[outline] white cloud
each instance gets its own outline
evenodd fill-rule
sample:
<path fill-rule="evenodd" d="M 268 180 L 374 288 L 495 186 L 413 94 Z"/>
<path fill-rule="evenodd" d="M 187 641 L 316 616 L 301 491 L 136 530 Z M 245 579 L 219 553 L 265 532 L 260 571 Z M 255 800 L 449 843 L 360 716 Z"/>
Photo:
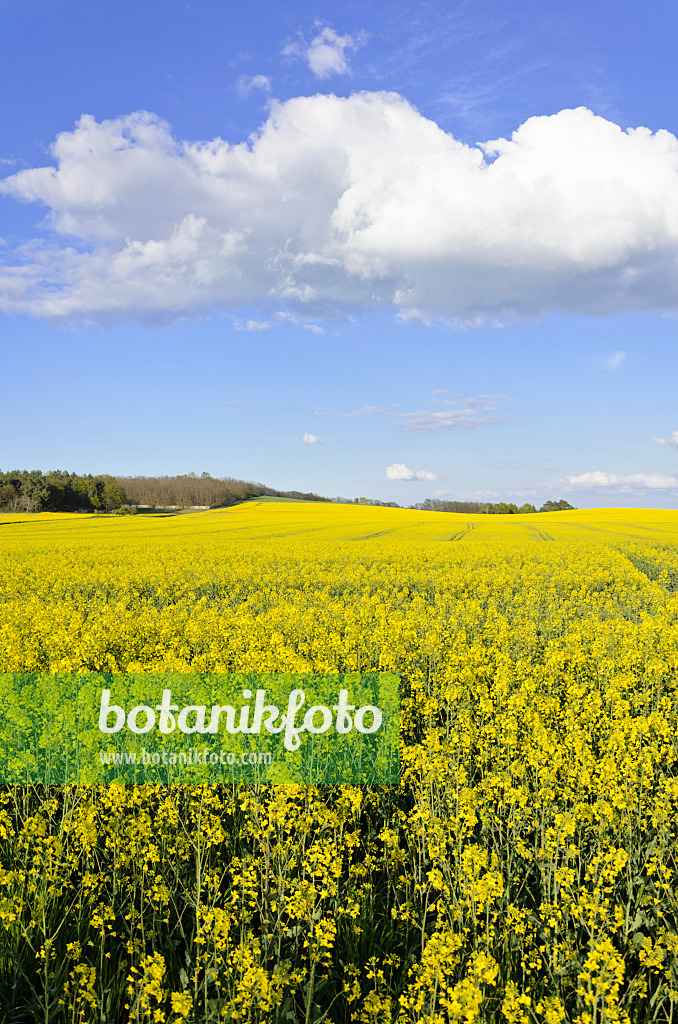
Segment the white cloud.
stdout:
<path fill-rule="evenodd" d="M 435 323 L 435 319 L 420 309 L 403 307 L 399 309 L 396 315 L 397 321 L 404 324 L 420 324 L 424 326 L 429 327 Z"/>
<path fill-rule="evenodd" d="M 641 489 L 668 489 L 678 487 L 678 476 L 657 474 L 640 474 L 620 475 L 599 471 L 593 471 L 576 476 L 569 476 L 555 482 L 573 489 L 604 488 L 615 488 L 621 491 L 629 492 Z"/>
<path fill-rule="evenodd" d="M 678 449 L 678 429 L 668 438 L 653 438 L 654 443 L 664 446 L 670 446 Z"/>
<path fill-rule="evenodd" d="M 496 499 L 503 501 L 511 501 L 521 499 L 536 499 L 540 492 L 535 489 L 520 489 L 511 487 L 508 494 L 506 489 L 502 490 L 480 490 L 455 492 L 455 500 L 469 500 L 488 501 Z M 542 498 L 535 504 L 541 504 L 544 499 Z M 562 484 L 562 481 L 555 482 Z"/>
<path fill-rule="evenodd" d="M 621 366 L 625 359 L 627 354 L 624 350 L 620 350 L 614 352 L 603 358 L 602 362 L 605 369 L 612 371 L 617 369 Z"/>
<path fill-rule="evenodd" d="M 0 309 L 59 321 L 135 319 L 154 322 L 258 305 L 271 318 L 283 312 L 316 331 L 313 319 L 382 306 L 415 311 L 431 324 L 444 317 L 468 325 L 539 316 L 553 310 L 602 315 L 633 311 L 678 312 L 678 139 L 669 132 L 622 128 L 582 108 L 529 119 L 508 138 L 473 146 L 460 143 L 394 93 L 356 93 L 346 98 L 320 94 L 272 104 L 268 120 L 245 143 L 177 141 L 166 123 L 145 111 L 103 122 L 85 114 L 74 130 L 60 133 L 51 149 L 55 165 L 24 170 L 0 180 L 0 194 L 48 207 L 47 234 L 3 255 L 0 271 Z"/>
<path fill-rule="evenodd" d="M 304 433 L 302 439 L 302 443 L 314 445 L 321 444 L 323 443 L 321 439 L 315 435 L 311 433 Z"/>
<path fill-rule="evenodd" d="M 429 481 L 438 480 L 442 478 L 438 475 L 426 470 L 413 471 L 403 464 L 394 463 L 386 468 L 386 479 L 392 481 L 428 480 Z"/>
<path fill-rule="evenodd" d="M 317 25 L 320 29 L 308 45 L 298 42 L 288 44 L 283 50 L 285 56 L 297 56 L 303 58 L 311 71 L 317 78 L 324 79 L 336 74 L 350 74 L 350 66 L 346 55 L 358 50 L 367 40 L 367 34 L 361 31 L 356 37 L 349 34 L 340 35 L 330 26 L 321 27 Z"/>
<path fill-rule="evenodd" d="M 397 414 L 399 425 L 413 431 L 429 432 L 452 429 L 470 429 L 483 425 L 500 423 L 507 419 L 508 415 L 490 415 L 496 408 L 496 400 L 508 397 L 505 395 L 482 395 L 477 398 L 464 398 L 461 403 L 446 399 L 432 398 L 431 404 L 455 407 L 437 411 L 427 409 L 414 412 Z M 436 395 L 444 393 L 443 389 L 438 389 L 432 393 Z"/>
<path fill-rule="evenodd" d="M 351 411 L 343 414 L 346 417 L 352 417 L 362 415 L 382 414 L 387 411 L 386 409 L 379 407 L 368 405 L 363 405 L 360 409 Z"/>
<path fill-rule="evenodd" d="M 457 410 L 435 411 L 425 410 L 404 414 L 399 414 L 402 418 L 399 425 L 409 430 L 427 432 L 450 429 L 467 429 L 486 424 L 497 424 L 505 417 L 476 416 L 474 410 L 467 409 Z"/>
<path fill-rule="evenodd" d="M 387 408 L 368 405 L 364 405 L 359 409 L 341 414 L 346 417 L 366 415 L 396 414 L 398 425 L 412 430 L 427 431 L 457 428 L 470 428 L 484 424 L 493 424 L 502 422 L 508 416 L 479 416 L 478 412 L 489 413 L 496 409 L 496 400 L 510 397 L 504 394 L 490 395 L 481 395 L 477 398 L 466 398 L 459 401 L 437 398 L 438 395 L 449 393 L 449 389 L 434 389 L 430 404 L 437 405 L 454 406 L 455 408 L 437 412 L 433 412 L 427 409 L 409 413 L 393 413 L 399 406 L 394 404 Z"/>
<path fill-rule="evenodd" d="M 271 328 L 272 324 L 267 321 L 262 321 L 251 319 L 244 321 L 235 318 L 234 323 L 235 329 L 239 331 L 263 331 Z"/>
<path fill-rule="evenodd" d="M 236 83 L 236 88 L 240 97 L 244 99 L 249 97 L 252 92 L 259 91 L 266 93 L 270 93 L 271 89 L 271 79 L 267 76 L 262 74 L 258 74 L 253 76 L 240 76 Z"/>
<path fill-rule="evenodd" d="M 415 478 L 415 473 L 404 464 L 396 464 L 389 465 L 386 469 L 386 480 L 411 480 Z"/>
<path fill-rule="evenodd" d="M 223 403 L 226 405 L 241 405 L 244 403 L 240 400 L 227 400 Z"/>

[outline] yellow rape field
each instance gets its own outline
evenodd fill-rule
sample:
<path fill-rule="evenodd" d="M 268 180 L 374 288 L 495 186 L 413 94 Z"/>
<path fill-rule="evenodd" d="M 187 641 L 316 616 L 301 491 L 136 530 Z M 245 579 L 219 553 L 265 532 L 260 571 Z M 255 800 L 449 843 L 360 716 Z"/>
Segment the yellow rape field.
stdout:
<path fill-rule="evenodd" d="M 457 1021 L 604 1024 L 671 1020 L 678 993 L 676 834 L 678 799 L 678 512 L 624 509 L 499 516 L 267 501 L 207 513 L 167 516 L 12 515 L 0 517 L 0 671 L 80 672 L 213 671 L 395 671 L 402 681 L 401 787 L 4 787 L 0 792 L 0 1004 L 3 1022 L 303 1022 L 307 1024 L 446 1024 Z"/>

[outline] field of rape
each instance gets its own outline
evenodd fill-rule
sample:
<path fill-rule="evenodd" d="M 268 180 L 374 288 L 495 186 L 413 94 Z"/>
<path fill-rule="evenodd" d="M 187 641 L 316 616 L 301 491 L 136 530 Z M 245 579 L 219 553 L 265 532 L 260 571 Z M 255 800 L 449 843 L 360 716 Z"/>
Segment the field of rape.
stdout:
<path fill-rule="evenodd" d="M 397 672 L 402 682 L 401 786 L 384 787 L 236 786 L 0 787 L 0 1019 L 4 1023 L 277 1022 L 381 1024 L 669 1022 L 678 998 L 678 701 L 678 512 L 621 509 L 503 516 L 467 515 L 313 503 L 248 502 L 227 510 L 179 516 L 8 515 L 0 517 L 0 672 Z"/>

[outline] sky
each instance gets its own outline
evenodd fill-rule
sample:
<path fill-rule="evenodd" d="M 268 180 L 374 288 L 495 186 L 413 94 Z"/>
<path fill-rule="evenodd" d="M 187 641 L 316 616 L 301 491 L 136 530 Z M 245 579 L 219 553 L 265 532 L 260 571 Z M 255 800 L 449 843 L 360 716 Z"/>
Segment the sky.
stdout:
<path fill-rule="evenodd" d="M 564 497 L 577 507 L 678 507 L 678 117 L 674 47 L 678 7 L 662 0 L 621 8 L 613 2 L 446 2 L 306 3 L 151 0 L 1 0 L 0 69 L 5 97 L 0 122 L 0 467 L 136 475 L 206 472 L 331 496 L 363 496 L 410 505 L 429 497 L 535 503 Z"/>

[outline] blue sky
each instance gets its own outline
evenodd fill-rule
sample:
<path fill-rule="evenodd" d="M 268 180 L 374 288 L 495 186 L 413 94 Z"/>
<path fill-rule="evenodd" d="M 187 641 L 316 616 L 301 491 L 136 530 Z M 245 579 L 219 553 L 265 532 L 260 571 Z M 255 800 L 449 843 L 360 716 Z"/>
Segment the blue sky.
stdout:
<path fill-rule="evenodd" d="M 0 410 L 0 466 L 152 475 L 205 471 L 331 495 L 368 496 L 409 504 L 430 496 L 535 501 L 566 496 L 576 506 L 631 505 L 675 508 L 678 502 L 678 414 L 675 398 L 678 285 L 678 151 L 673 42 L 678 24 L 676 5 L 652 0 L 629 11 L 611 3 L 374 3 L 140 2 L 4 0 L 0 60 L 8 96 L 0 116 L 0 318 L 3 400 Z"/>

